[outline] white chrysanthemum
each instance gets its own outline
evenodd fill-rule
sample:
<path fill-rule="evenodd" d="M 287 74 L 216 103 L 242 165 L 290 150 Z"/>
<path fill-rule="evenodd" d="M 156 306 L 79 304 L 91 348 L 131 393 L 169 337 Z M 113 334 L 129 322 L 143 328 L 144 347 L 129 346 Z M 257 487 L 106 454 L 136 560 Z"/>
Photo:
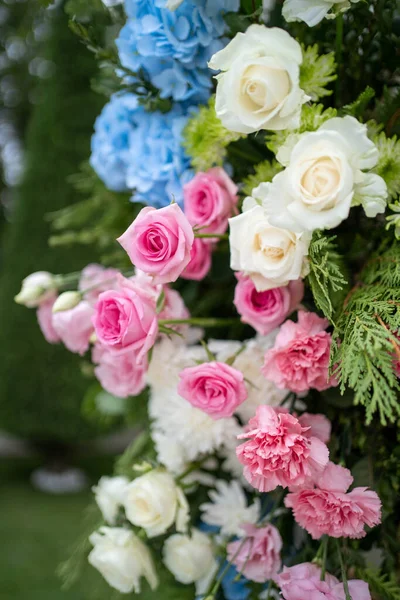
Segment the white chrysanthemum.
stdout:
<path fill-rule="evenodd" d="M 228 482 L 220 480 L 215 483 L 215 490 L 211 490 L 209 493 L 210 502 L 202 504 L 200 508 L 202 512 L 202 521 L 209 525 L 220 527 L 222 534 L 227 536 L 234 535 L 243 536 L 243 531 L 241 527 L 244 523 L 250 523 L 254 524 L 260 519 L 260 502 L 258 498 L 249 506 L 243 489 L 239 482 L 235 480 Z"/>
<path fill-rule="evenodd" d="M 152 391 L 149 404 L 149 412 L 153 421 L 152 428 L 153 432 L 161 432 L 164 436 L 164 449 L 167 442 L 166 438 L 172 440 L 175 445 L 172 455 L 177 456 L 179 445 L 182 458 L 182 464 L 194 461 L 199 457 L 217 450 L 228 440 L 236 439 L 239 429 L 236 420 L 232 418 L 215 420 L 202 411 L 194 407 L 184 399 L 179 396 L 177 392 L 170 389 Z M 159 433 L 156 437 L 160 438 Z M 163 458 L 165 459 L 165 452 Z"/>

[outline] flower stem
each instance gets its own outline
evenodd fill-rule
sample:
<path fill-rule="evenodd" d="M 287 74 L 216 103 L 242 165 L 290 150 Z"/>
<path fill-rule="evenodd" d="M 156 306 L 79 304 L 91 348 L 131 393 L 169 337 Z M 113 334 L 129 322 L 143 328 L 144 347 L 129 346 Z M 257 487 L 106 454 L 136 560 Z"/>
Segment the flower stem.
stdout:
<path fill-rule="evenodd" d="M 329 537 L 328 536 L 324 536 L 322 544 L 322 558 L 321 577 L 320 576 L 321 581 L 325 581 L 326 568 L 327 554 L 328 549 Z"/>
<path fill-rule="evenodd" d="M 336 19 L 336 48 L 335 55 L 337 67 L 336 92 L 336 102 L 337 106 L 340 106 L 341 77 L 342 58 L 343 40 L 343 14 L 339 13 Z"/>
<path fill-rule="evenodd" d="M 227 234 L 215 234 L 217 233 L 211 234 L 206 234 L 196 233 L 195 231 L 195 238 L 200 238 L 211 239 L 216 238 L 220 240 L 227 240 L 229 239 L 229 235 Z"/>
<path fill-rule="evenodd" d="M 352 600 L 349 589 L 347 578 L 346 568 L 345 567 L 339 539 L 336 539 L 336 543 L 338 554 L 340 564 L 343 583 L 343 584 L 345 595 L 346 600 Z"/>
<path fill-rule="evenodd" d="M 159 320 L 159 325 L 189 324 L 200 327 L 222 327 L 239 323 L 239 319 L 234 318 L 230 319 L 222 318 L 189 318 L 187 319 L 173 319 Z"/>

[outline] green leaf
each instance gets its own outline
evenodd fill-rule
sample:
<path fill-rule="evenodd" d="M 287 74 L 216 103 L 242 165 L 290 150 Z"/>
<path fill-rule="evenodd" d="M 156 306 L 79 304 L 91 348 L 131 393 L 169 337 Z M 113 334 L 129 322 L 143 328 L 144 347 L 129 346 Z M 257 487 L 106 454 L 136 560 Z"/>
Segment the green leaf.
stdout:
<path fill-rule="evenodd" d="M 353 103 L 343 106 L 342 110 L 346 114 L 358 118 L 362 117 L 369 103 L 375 96 L 375 91 L 371 87 L 367 86 L 366 88 L 358 97 Z"/>
<path fill-rule="evenodd" d="M 115 474 L 126 476 L 130 479 L 133 479 L 135 474 L 133 468 L 133 464 L 142 462 L 144 460 L 151 460 L 155 457 L 155 453 L 153 443 L 149 431 L 143 431 L 138 435 L 116 462 L 115 469 Z"/>
<path fill-rule="evenodd" d="M 254 166 L 255 173 L 249 176 L 244 180 L 243 185 L 243 193 L 247 196 L 252 196 L 252 190 L 262 183 L 265 182 L 271 182 L 273 178 L 277 173 L 281 171 L 283 167 L 275 160 L 269 161 L 267 160 Z"/>
<path fill-rule="evenodd" d="M 318 55 L 318 45 L 317 44 L 307 47 L 302 44 L 303 57 L 303 61 L 300 68 L 300 87 L 304 90 L 306 94 L 310 96 L 312 101 L 316 101 L 321 98 L 332 94 L 333 90 L 327 89 L 327 86 L 337 78 L 336 72 L 335 53 L 331 52 L 323 55 Z"/>
<path fill-rule="evenodd" d="M 156 308 L 156 313 L 159 314 L 161 313 L 164 307 L 165 303 L 165 292 L 163 289 L 157 299 Z"/>
<path fill-rule="evenodd" d="M 161 557 L 157 557 L 157 575 L 159 579 L 159 585 L 156 590 L 152 591 L 146 583 L 143 583 L 142 590 L 137 600 L 192 600 L 196 597 L 195 590 L 193 585 L 184 585 L 177 582 L 172 574 L 163 566 Z"/>

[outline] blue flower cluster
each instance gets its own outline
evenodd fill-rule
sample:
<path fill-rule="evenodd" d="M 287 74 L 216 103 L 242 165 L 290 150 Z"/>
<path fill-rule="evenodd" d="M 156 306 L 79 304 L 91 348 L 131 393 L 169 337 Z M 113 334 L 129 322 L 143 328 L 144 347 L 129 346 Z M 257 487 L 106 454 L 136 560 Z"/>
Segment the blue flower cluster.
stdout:
<path fill-rule="evenodd" d="M 211 56 L 225 45 L 221 38 L 227 29 L 223 16 L 226 12 L 237 11 L 239 7 L 239 0 L 185 0 L 174 12 L 165 7 L 167 0 L 125 0 L 125 9 L 128 16 L 128 21 L 121 31 L 116 43 L 122 65 L 133 72 L 144 71 L 153 85 L 160 89 L 162 98 L 172 97 L 176 101 L 181 102 L 190 100 L 191 104 L 207 102 L 212 85 L 211 78 L 212 74 L 206 65 Z"/>
<path fill-rule="evenodd" d="M 175 106 L 169 113 L 147 112 L 139 104 L 135 94 L 115 94 L 96 120 L 92 144 L 91 165 L 108 188 L 117 191 L 135 190 L 135 194 L 133 199 L 157 207 L 167 206 L 173 198 L 180 204 L 183 199 L 182 187 L 193 175 L 190 166 L 190 162 L 182 147 L 182 131 L 187 121 L 187 113 L 179 106 Z"/>

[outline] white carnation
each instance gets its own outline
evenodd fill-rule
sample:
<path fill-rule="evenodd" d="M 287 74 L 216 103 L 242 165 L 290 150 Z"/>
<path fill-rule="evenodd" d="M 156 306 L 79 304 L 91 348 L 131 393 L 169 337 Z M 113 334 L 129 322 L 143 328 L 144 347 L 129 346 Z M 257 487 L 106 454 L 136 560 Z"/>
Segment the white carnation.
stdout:
<path fill-rule="evenodd" d="M 362 204 L 368 217 L 373 216 L 385 209 L 387 194 L 386 184 L 382 178 L 377 175 L 363 172 L 374 167 L 378 159 L 378 151 L 374 143 L 368 138 L 366 126 L 350 116 L 342 118 L 334 118 L 327 121 L 316 131 L 303 134 L 297 138 L 291 135 L 288 141 L 277 153 L 277 158 L 287 168 L 275 176 L 271 183 L 262 183 L 252 193 L 253 200 L 262 206 L 271 225 L 298 233 L 320 229 L 330 229 L 337 226 L 348 217 L 351 206 L 355 204 Z M 252 201 L 247 199 L 246 206 Z"/>
<path fill-rule="evenodd" d="M 96 486 L 92 488 L 95 495 L 96 502 L 106 522 L 111 525 L 115 524 L 115 522 L 120 505 L 122 507 L 124 494 L 129 481 L 126 477 L 107 477 L 105 476 L 101 478 Z"/>
<path fill-rule="evenodd" d="M 238 33 L 227 46 L 212 57 L 209 63 L 210 69 L 222 71 L 216 78 L 218 82 L 216 94 L 216 113 L 225 127 L 232 131 L 247 134 L 263 129 L 272 130 L 292 129 L 298 127 L 300 123 L 301 106 L 309 99 L 299 86 L 299 74 L 302 61 L 302 53 L 300 45 L 285 30 L 253 24 L 243 33 Z"/>
<path fill-rule="evenodd" d="M 202 521 L 210 525 L 219 527 L 221 530 L 221 534 L 228 536 L 233 535 L 242 536 L 244 532 L 241 527 L 245 523 L 249 523 L 256 524 L 260 517 L 260 502 L 258 498 L 249 506 L 243 489 L 239 482 L 235 480 L 228 482 L 219 479 L 215 484 L 215 490 L 211 490 L 208 494 L 211 502 L 205 503 L 200 506 L 202 513 Z"/>
<path fill-rule="evenodd" d="M 305 233 L 299 233 L 272 225 L 266 209 L 249 199 L 243 206 L 243 213 L 230 219 L 230 236 L 231 268 L 237 271 L 241 271 L 250 276 L 254 283 L 257 290 L 262 291 L 281 286 L 287 285 L 289 281 L 295 280 L 304 275 L 307 263 L 306 258 L 311 237 Z"/>
<path fill-rule="evenodd" d="M 92 534 L 89 538 L 93 548 L 88 557 L 88 562 L 101 573 L 110 586 L 122 593 L 127 594 L 133 591 L 140 593 L 141 589 L 140 582 L 141 576 L 147 580 L 152 590 L 155 590 L 158 584 L 158 580 L 150 553 L 146 545 L 129 530 L 121 528 L 102 527 L 99 531 Z"/>

